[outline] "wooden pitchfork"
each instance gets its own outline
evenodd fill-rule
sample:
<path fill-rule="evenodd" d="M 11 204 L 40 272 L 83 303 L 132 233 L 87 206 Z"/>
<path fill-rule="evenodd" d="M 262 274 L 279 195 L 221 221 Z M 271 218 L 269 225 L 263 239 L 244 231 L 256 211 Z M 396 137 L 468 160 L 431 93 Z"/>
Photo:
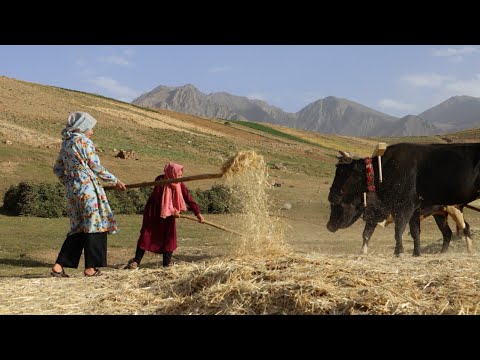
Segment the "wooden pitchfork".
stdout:
<path fill-rule="evenodd" d="M 172 179 L 166 179 L 150 182 L 146 182 L 130 184 L 126 185 L 127 189 L 162 185 L 171 183 L 184 182 L 188 181 L 208 179 L 221 178 L 225 173 L 214 173 L 212 174 L 203 174 L 185 177 L 181 177 Z M 107 190 L 112 190 L 116 188 L 113 186 L 105 186 L 104 189 Z"/>
<path fill-rule="evenodd" d="M 222 230 L 236 235 L 241 236 L 241 234 L 232 230 L 205 220 L 205 218 L 203 222 L 203 223 Z M 183 218 L 199 222 L 197 218 L 181 214 L 180 213 L 180 218 Z"/>
<path fill-rule="evenodd" d="M 264 166 L 263 156 L 257 155 L 252 149 L 247 151 L 241 151 L 230 158 L 222 165 L 222 173 L 204 174 L 196 175 L 171 179 L 166 179 L 150 182 L 145 182 L 125 185 L 127 189 L 154 186 L 180 182 L 209 179 L 220 178 L 225 175 L 228 176 L 234 175 L 241 172 L 250 167 L 257 168 Z M 115 186 L 105 186 L 104 189 L 109 190 L 115 189 Z"/>

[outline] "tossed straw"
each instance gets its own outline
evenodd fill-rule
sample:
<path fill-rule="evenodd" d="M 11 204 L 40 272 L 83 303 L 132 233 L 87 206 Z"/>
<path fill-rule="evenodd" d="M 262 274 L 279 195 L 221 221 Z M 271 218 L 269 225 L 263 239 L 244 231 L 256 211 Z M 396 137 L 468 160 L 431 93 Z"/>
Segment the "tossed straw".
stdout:
<path fill-rule="evenodd" d="M 257 159 L 260 158 L 254 151 L 250 150 L 246 151 L 241 151 L 230 158 L 222 165 L 221 173 L 202 174 L 172 179 L 165 179 L 156 181 L 131 184 L 126 185 L 126 189 L 154 186 L 172 183 L 183 182 L 198 180 L 211 179 L 224 177 L 230 177 L 242 172 L 248 168 L 255 168 L 259 163 Z M 116 188 L 113 186 L 105 186 L 104 190 L 112 190 Z"/>

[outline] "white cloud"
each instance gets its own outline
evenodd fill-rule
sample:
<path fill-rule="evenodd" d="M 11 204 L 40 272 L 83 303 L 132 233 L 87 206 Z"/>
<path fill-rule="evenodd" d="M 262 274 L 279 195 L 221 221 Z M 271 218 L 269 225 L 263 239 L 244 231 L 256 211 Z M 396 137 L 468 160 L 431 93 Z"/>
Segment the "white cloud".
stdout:
<path fill-rule="evenodd" d="M 135 50 L 131 48 L 126 48 L 128 49 L 124 49 L 123 52 L 127 57 L 133 57 L 135 54 Z"/>
<path fill-rule="evenodd" d="M 228 65 L 224 65 L 226 66 L 221 66 L 213 67 L 207 70 L 211 73 L 224 72 L 232 70 L 232 67 Z"/>
<path fill-rule="evenodd" d="M 439 87 L 443 85 L 447 82 L 455 80 L 455 78 L 451 76 L 448 76 L 436 74 L 416 74 L 414 75 L 406 75 L 402 77 L 402 80 L 415 87 Z"/>
<path fill-rule="evenodd" d="M 385 109 L 389 109 L 401 111 L 411 111 L 416 109 L 416 106 L 412 104 L 409 104 L 398 101 L 391 99 L 383 99 L 379 101 L 378 106 L 381 108 Z"/>
<path fill-rule="evenodd" d="M 446 85 L 446 90 L 450 93 L 454 95 L 467 95 L 476 97 L 480 97 L 480 74 L 476 74 L 473 79 L 467 80 L 460 80 L 452 82 Z"/>
<path fill-rule="evenodd" d="M 469 55 L 478 52 L 479 50 L 478 48 L 471 46 L 463 46 L 465 47 L 457 48 L 437 49 L 433 51 L 433 56 L 443 57 L 447 57 L 449 61 L 453 62 L 458 63 L 463 61 L 464 55 Z"/>
<path fill-rule="evenodd" d="M 86 80 L 89 82 L 102 89 L 106 90 L 109 96 L 124 101 L 128 102 L 139 96 L 138 92 L 132 89 L 127 86 L 121 84 L 117 81 L 113 79 L 103 76 L 99 76 L 92 79 Z"/>
<path fill-rule="evenodd" d="M 110 55 L 112 56 L 108 56 L 99 58 L 99 61 L 102 62 L 117 65 L 124 66 L 131 65 L 131 62 L 127 59 L 125 57 L 114 55 Z"/>
<path fill-rule="evenodd" d="M 453 63 L 459 63 L 463 61 L 463 57 L 461 56 L 456 56 L 449 58 L 449 61 Z"/>
<path fill-rule="evenodd" d="M 250 93 L 252 94 L 247 94 L 246 97 L 250 99 L 255 99 L 259 100 L 266 101 L 267 95 L 268 94 L 262 93 Z"/>
<path fill-rule="evenodd" d="M 433 55 L 435 56 L 446 57 L 464 55 L 471 54 L 479 51 L 478 48 L 471 46 L 466 46 L 462 48 L 454 48 L 440 49 L 434 50 Z"/>
<path fill-rule="evenodd" d="M 87 65 L 87 61 L 82 59 L 79 59 L 75 60 L 75 65 L 81 67 L 86 67 Z"/>

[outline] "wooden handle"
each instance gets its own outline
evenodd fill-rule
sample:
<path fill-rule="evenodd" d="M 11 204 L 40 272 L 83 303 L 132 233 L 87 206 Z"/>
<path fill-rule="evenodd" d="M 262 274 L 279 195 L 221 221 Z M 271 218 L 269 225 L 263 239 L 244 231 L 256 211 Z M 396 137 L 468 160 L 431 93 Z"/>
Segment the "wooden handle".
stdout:
<path fill-rule="evenodd" d="M 236 235 L 241 236 L 241 234 L 239 233 L 224 227 L 210 222 L 204 219 L 203 223 L 207 224 L 214 227 L 230 233 L 232 233 Z M 199 222 L 198 218 L 180 214 L 180 218 L 183 218 Z"/>
<path fill-rule="evenodd" d="M 183 182 L 196 180 L 211 179 L 223 177 L 223 173 L 216 173 L 214 174 L 203 174 L 177 178 L 173 179 L 167 179 L 150 182 L 137 183 L 133 184 L 126 185 L 126 189 L 154 186 L 166 184 L 171 183 Z M 105 186 L 104 189 L 107 190 L 111 190 L 115 189 L 115 186 Z"/>

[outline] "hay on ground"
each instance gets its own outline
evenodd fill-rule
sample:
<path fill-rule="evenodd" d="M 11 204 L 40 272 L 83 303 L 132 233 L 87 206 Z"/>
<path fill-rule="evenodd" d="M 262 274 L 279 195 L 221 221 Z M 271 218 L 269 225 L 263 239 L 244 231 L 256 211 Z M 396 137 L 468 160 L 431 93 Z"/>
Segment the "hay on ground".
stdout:
<path fill-rule="evenodd" d="M 419 258 L 408 257 L 397 259 L 390 255 L 344 255 L 328 256 L 317 254 L 306 256 L 291 254 L 280 257 L 275 256 L 256 258 L 233 257 L 198 263 L 180 263 L 170 268 L 130 270 L 106 270 L 108 278 L 87 278 L 79 276 L 66 279 L 50 278 L 25 279 L 7 278 L 0 279 L 0 314 L 352 314 L 479 314 L 480 306 L 480 257 L 460 254 L 448 255 L 425 255 Z"/>

